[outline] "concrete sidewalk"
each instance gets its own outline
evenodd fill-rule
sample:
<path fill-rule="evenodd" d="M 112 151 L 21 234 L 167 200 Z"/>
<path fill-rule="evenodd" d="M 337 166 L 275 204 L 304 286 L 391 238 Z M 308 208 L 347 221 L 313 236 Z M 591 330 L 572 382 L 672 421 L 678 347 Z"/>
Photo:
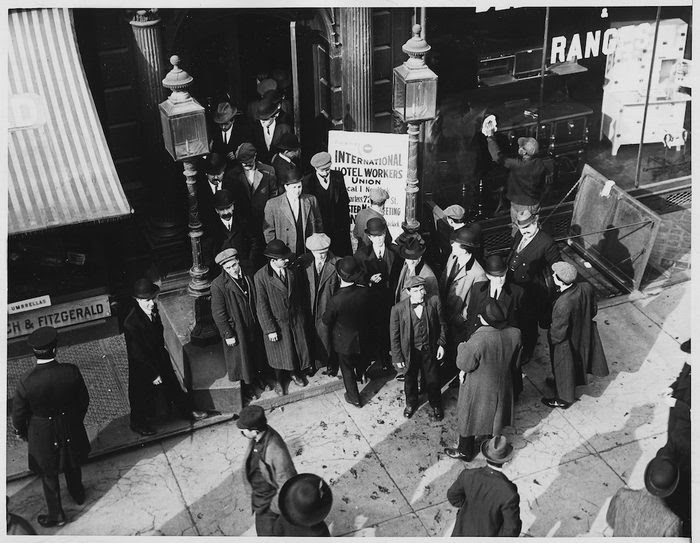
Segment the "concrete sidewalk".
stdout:
<path fill-rule="evenodd" d="M 642 488 L 644 466 L 665 442 L 668 407 L 660 400 L 664 389 L 674 380 L 688 356 L 681 352 L 678 345 L 690 335 L 690 282 L 684 282 L 652 295 L 608 300 L 596 317 L 612 374 L 577 390 L 580 398 L 568 411 L 551 410 L 540 404 L 540 396 L 550 394 L 543 382 L 549 372 L 547 348 L 540 342 L 535 360 L 525 367 L 525 389 L 517 405 L 514 425 L 505 431 L 517 450 L 504 472 L 519 486 L 524 536 L 610 536 L 604 517 L 610 499 L 621 485 Z M 456 390 L 445 391 L 446 419 L 440 424 L 429 422 L 425 406 L 410 420 L 402 418 L 403 398 L 401 384 L 394 380 L 382 385 L 370 382 L 362 393 L 367 405 L 360 410 L 345 403 L 340 390 L 271 410 L 268 421 L 287 441 L 298 471 L 319 473 L 333 486 L 334 506 L 328 519 L 333 536 L 437 536 L 449 534 L 457 511 L 446 502 L 446 490 L 464 467 L 484 465 L 481 455 L 468 465 L 444 456 L 443 448 L 455 442 Z M 241 465 L 246 443 L 233 422 L 226 422 L 93 462 L 83 468 L 88 501 L 77 507 L 64 490 L 64 506 L 70 522 L 60 529 L 38 530 L 42 533 L 67 535 L 255 535 L 248 497 L 243 493 Z M 45 507 L 39 479 L 27 478 L 8 484 L 11 510 L 35 522 Z"/>

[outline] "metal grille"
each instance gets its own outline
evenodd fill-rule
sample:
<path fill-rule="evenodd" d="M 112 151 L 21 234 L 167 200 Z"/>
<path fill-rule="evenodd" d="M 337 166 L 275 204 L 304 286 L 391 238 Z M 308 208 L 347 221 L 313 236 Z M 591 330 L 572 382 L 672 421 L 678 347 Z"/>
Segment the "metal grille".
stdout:
<path fill-rule="evenodd" d="M 683 206 L 691 206 L 692 202 L 692 190 L 684 191 L 668 195 L 664 199 L 672 205 Z"/>

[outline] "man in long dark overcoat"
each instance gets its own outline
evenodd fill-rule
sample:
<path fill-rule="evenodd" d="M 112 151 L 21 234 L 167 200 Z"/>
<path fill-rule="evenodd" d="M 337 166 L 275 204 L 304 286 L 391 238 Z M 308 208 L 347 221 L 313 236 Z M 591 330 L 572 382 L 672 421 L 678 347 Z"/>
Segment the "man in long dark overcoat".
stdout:
<path fill-rule="evenodd" d="M 357 381 L 362 381 L 368 364 L 368 341 L 370 322 L 368 316 L 373 309 L 373 296 L 370 288 L 357 284 L 363 276 L 362 268 L 354 257 L 346 256 L 336 262 L 336 269 L 340 282 L 338 291 L 331 299 L 322 318 L 331 331 L 333 349 L 337 354 L 345 388 L 345 401 L 357 407 L 362 407 L 360 395 L 357 385 Z"/>
<path fill-rule="evenodd" d="M 264 254 L 269 259 L 269 263 L 256 272 L 254 277 L 257 299 L 257 314 L 264 337 L 264 342 L 269 366 L 275 371 L 277 383 L 274 391 L 279 395 L 286 395 L 290 377 L 300 387 L 306 386 L 307 380 L 303 373 L 310 365 L 310 357 L 306 334 L 306 327 L 303 303 L 304 292 L 295 270 L 288 265 L 293 253 L 285 243 L 275 238 L 267 244 Z"/>
<path fill-rule="evenodd" d="M 404 416 L 409 419 L 415 412 L 418 406 L 418 375 L 420 370 L 425 378 L 429 402 L 432 409 L 431 419 L 438 421 L 444 418 L 441 395 L 439 365 L 445 353 L 445 324 L 439 297 L 435 295 L 428 296 L 425 289 L 426 281 L 422 276 L 411 276 L 405 286 L 410 295 L 392 307 L 390 323 L 393 362 L 404 372 L 404 387 L 406 402 Z"/>
<path fill-rule="evenodd" d="M 339 282 L 335 267 L 338 258 L 329 250 L 331 243 L 330 237 L 323 233 L 316 233 L 306 239 L 306 247 L 310 252 L 303 255 L 299 258 L 298 265 L 300 272 L 300 278 L 307 293 L 306 304 L 308 333 L 313 372 L 323 367 L 327 367 L 323 374 L 335 376 L 338 370 L 337 359 L 331 345 L 331 332 L 327 325 L 323 322 L 322 317 L 331 298 L 338 289 Z"/>
<path fill-rule="evenodd" d="M 551 265 L 560 259 L 559 250 L 551 236 L 539 229 L 537 216 L 526 210 L 516 214 L 516 225 L 519 230 L 515 237 L 508 258 L 508 278 L 510 282 L 523 288 L 523 294 L 519 318 L 523 344 L 522 362 L 526 363 L 532 357 L 539 334 L 538 325 L 544 329 L 550 327 L 552 310 L 553 284 L 550 288 Z"/>
<path fill-rule="evenodd" d="M 474 447 L 476 442 L 500 433 L 503 428 L 512 423 L 513 411 L 512 366 L 517 365 L 520 348 L 520 332 L 517 328 L 509 327 L 504 310 L 498 301 L 492 300 L 486 307 L 480 317 L 483 325 L 465 342 L 461 343 L 458 347 L 456 364 L 460 370 L 460 386 L 458 400 L 458 422 L 459 444 L 457 448 L 446 448 L 445 452 L 448 456 L 470 462 L 479 451 Z"/>
<path fill-rule="evenodd" d="M 316 196 L 321 214 L 324 230 L 331 240 L 330 250 L 335 256 L 342 257 L 352 254 L 352 249 L 350 235 L 350 224 L 349 199 L 343 173 L 337 170 L 331 170 L 331 155 L 326 152 L 319 152 L 312 157 L 310 162 L 314 170 L 302 179 L 303 192 Z"/>
<path fill-rule="evenodd" d="M 85 491 L 81 478 L 81 464 L 85 462 L 90 451 L 90 445 L 83 422 L 89 405 L 89 394 L 80 371 L 74 364 L 60 363 L 55 359 L 58 332 L 52 327 L 42 327 L 33 332 L 27 340 L 37 359 L 37 365 L 22 376 L 18 383 L 13 397 L 12 420 L 17 435 L 28 442 L 28 459 L 29 469 L 41 477 L 48 512 L 38 516 L 38 523 L 43 527 L 63 526 L 67 521 L 62 507 L 58 474 L 64 473 L 68 490 L 74 502 L 81 505 L 85 499 Z"/>
<path fill-rule="evenodd" d="M 159 315 L 156 301 L 160 288 L 143 277 L 134 283 L 133 297 L 136 303 L 127 316 L 124 322 L 124 335 L 127 351 L 129 370 L 128 382 L 129 386 L 128 394 L 131 411 L 130 416 L 130 427 L 135 433 L 146 436 L 157 433 L 148 421 L 156 415 L 154 411 L 154 401 L 159 389 L 163 390 L 169 402 L 174 403 L 179 415 L 184 419 L 196 420 L 206 418 L 207 413 L 194 409 L 190 395 L 183 390 L 175 374 L 170 357 L 165 347 L 162 321 Z"/>
<path fill-rule="evenodd" d="M 211 283 L 211 305 L 213 318 L 223 342 L 224 359 L 230 381 L 241 380 L 243 395 L 249 399 L 253 396 L 260 396 L 256 388 L 260 386 L 261 374 L 264 368 L 264 352 L 260 327 L 257 320 L 256 297 L 253 279 L 242 270 L 236 249 L 225 249 L 216 256 L 215 261 L 224 271 Z"/>
<path fill-rule="evenodd" d="M 552 323 L 549 331 L 550 351 L 554 376 L 555 397 L 542 399 L 543 403 L 549 407 L 568 408 L 575 399 L 575 386 L 586 385 L 588 373 L 601 377 L 608 375 L 609 371 L 606 359 L 594 319 L 597 313 L 597 305 L 593 288 L 589 283 L 575 283 L 577 273 L 575 268 L 571 263 L 559 261 L 552 265 L 554 282 L 562 292 L 554 305 L 552 316 Z"/>

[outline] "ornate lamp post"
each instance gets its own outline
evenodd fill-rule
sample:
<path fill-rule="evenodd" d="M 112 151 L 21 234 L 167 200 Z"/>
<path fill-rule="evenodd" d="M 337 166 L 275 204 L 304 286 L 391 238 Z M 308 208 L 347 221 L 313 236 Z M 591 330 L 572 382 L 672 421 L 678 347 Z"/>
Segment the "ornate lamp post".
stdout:
<path fill-rule="evenodd" d="M 175 55 L 170 58 L 173 68 L 162 81 L 163 86 L 171 91 L 171 95 L 159 105 L 160 117 L 165 148 L 175 161 L 182 162 L 188 191 L 189 229 L 193 264 L 189 271 L 191 278 L 188 287 L 188 293 L 195 298 L 195 320 L 191 334 L 191 339 L 202 342 L 218 335 L 211 316 L 210 303 L 210 285 L 207 278 L 208 269 L 203 262 L 201 244 L 203 232 L 199 217 L 196 184 L 196 158 L 209 152 L 205 113 L 204 109 L 187 91 L 194 78 L 177 66 L 181 60 Z"/>
<path fill-rule="evenodd" d="M 431 48 L 424 39 L 420 37 L 421 26 L 417 24 L 412 27 L 413 36 L 401 48 L 409 57 L 404 63 L 393 70 L 393 111 L 400 120 L 408 124 L 409 146 L 408 168 L 406 188 L 406 205 L 405 222 L 402 226 L 405 232 L 411 234 L 417 233 L 420 226 L 417 216 L 417 197 L 419 181 L 417 175 L 418 143 L 421 122 L 435 118 L 436 110 L 438 76 L 426 65 L 424 57 Z"/>

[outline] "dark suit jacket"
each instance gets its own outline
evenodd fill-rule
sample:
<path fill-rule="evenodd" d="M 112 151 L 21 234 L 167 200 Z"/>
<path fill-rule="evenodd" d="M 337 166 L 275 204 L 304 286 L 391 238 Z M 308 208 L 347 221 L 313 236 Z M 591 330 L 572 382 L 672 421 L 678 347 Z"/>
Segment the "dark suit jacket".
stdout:
<path fill-rule="evenodd" d="M 244 220 L 237 219 L 235 211 L 230 232 L 219 217 L 210 226 L 207 233 L 211 239 L 211 252 L 205 255 L 205 262 L 213 272 L 214 276 L 218 275 L 219 268 L 214 262 L 214 257 L 224 249 L 233 248 L 237 250 L 242 269 L 247 274 L 252 276 L 258 268 L 255 264 L 261 261 L 263 249 L 261 242 L 253 233 L 248 223 Z"/>
<path fill-rule="evenodd" d="M 40 474 L 52 474 L 76 467 L 85 461 L 90 450 L 90 446 L 83 422 L 89 403 L 89 395 L 80 371 L 75 365 L 54 361 L 43 364 L 38 364 L 22 376 L 15 390 L 13 400 L 12 421 L 18 435 L 28 440 L 28 458 L 29 468 L 34 472 Z"/>
<path fill-rule="evenodd" d="M 352 285 L 339 289 L 331 299 L 322 317 L 323 322 L 331 328 L 332 346 L 337 353 L 344 354 L 360 354 L 366 349 L 369 321 L 368 317 L 371 311 L 372 295 L 369 288 L 359 285 Z"/>
<path fill-rule="evenodd" d="M 411 322 L 411 307 L 410 298 L 406 298 L 393 306 L 391 313 L 390 327 L 391 339 L 392 361 L 399 364 L 405 364 L 407 369 L 411 361 L 411 351 L 413 344 L 413 328 Z M 446 347 L 445 333 L 446 327 L 439 298 L 435 295 L 431 296 L 426 295 L 424 311 L 427 315 L 429 343 L 433 356 L 436 355 L 438 346 Z"/>
<path fill-rule="evenodd" d="M 240 212 L 248 221 L 256 234 L 262 239 L 262 226 L 265 205 L 268 200 L 279 194 L 278 182 L 272 167 L 257 161 L 257 167 L 252 190 L 244 171 L 240 165 L 235 166 L 230 172 L 231 188 L 236 206 L 236 210 Z"/>
<path fill-rule="evenodd" d="M 305 176 L 302 181 L 304 193 L 315 195 L 319 205 L 324 226 L 324 230 L 331 240 L 330 250 L 335 255 L 341 257 L 352 254 L 350 235 L 349 197 L 346 188 L 343 173 L 332 169 L 329 176 L 329 186 L 327 190 L 322 188 L 315 171 Z"/>
<path fill-rule="evenodd" d="M 452 505 L 460 508 L 457 517 L 452 537 L 518 537 L 522 526 L 519 507 L 520 499 L 517 488 L 504 474 L 487 466 L 479 468 L 463 470 L 447 492 L 447 498 Z"/>
<path fill-rule="evenodd" d="M 271 166 L 273 169 L 278 180 L 280 195 L 284 190 L 284 184 L 288 172 L 293 169 L 299 169 L 299 166 L 295 163 L 287 161 L 278 154 L 274 154 L 270 162 Z"/>
<path fill-rule="evenodd" d="M 252 142 L 252 130 L 250 122 L 244 117 L 236 117 L 231 132 L 229 139 L 227 143 L 223 143 L 223 135 L 217 124 L 213 124 L 210 131 L 211 139 L 211 152 L 216 152 L 221 154 L 227 158 L 227 161 L 230 165 L 233 161 L 226 156 L 231 152 L 234 153 L 241 144 L 245 142 Z"/>
<path fill-rule="evenodd" d="M 211 189 L 205 173 L 201 172 L 197 177 L 196 185 L 197 191 L 197 198 L 199 217 L 202 224 L 205 230 L 213 223 L 219 219 L 216 213 L 213 202 L 214 200 L 214 194 Z M 233 180 L 229 172 L 226 172 L 221 182 L 220 188 L 230 190 L 233 194 Z"/>
<path fill-rule="evenodd" d="M 263 232 L 266 244 L 275 239 L 280 239 L 294 252 L 297 241 L 296 223 L 286 194 L 281 195 L 268 201 L 265 206 Z M 303 234 L 305 239 L 315 233 L 323 232 L 323 225 L 316 198 L 310 195 L 300 194 L 300 202 Z"/>
<path fill-rule="evenodd" d="M 477 315 L 483 312 L 486 306 L 491 299 L 489 294 L 490 290 L 490 283 L 488 280 L 474 283 L 472 287 L 467 313 L 467 323 L 468 339 L 475 330 L 481 325 Z M 523 293 L 523 289 L 517 285 L 510 284 L 506 282 L 499 293 L 498 300 L 506 311 L 508 326 L 518 327 L 518 313 L 521 303 Z"/>
<path fill-rule="evenodd" d="M 270 148 L 267 148 L 262 125 L 259 120 L 252 120 L 252 138 L 251 142 L 255 147 L 257 151 L 257 159 L 266 164 L 270 164 L 273 156 L 278 150 L 277 145 L 282 135 L 288 133 L 293 133 L 292 127 L 286 124 L 281 123 L 277 120 L 275 127 Z"/>

